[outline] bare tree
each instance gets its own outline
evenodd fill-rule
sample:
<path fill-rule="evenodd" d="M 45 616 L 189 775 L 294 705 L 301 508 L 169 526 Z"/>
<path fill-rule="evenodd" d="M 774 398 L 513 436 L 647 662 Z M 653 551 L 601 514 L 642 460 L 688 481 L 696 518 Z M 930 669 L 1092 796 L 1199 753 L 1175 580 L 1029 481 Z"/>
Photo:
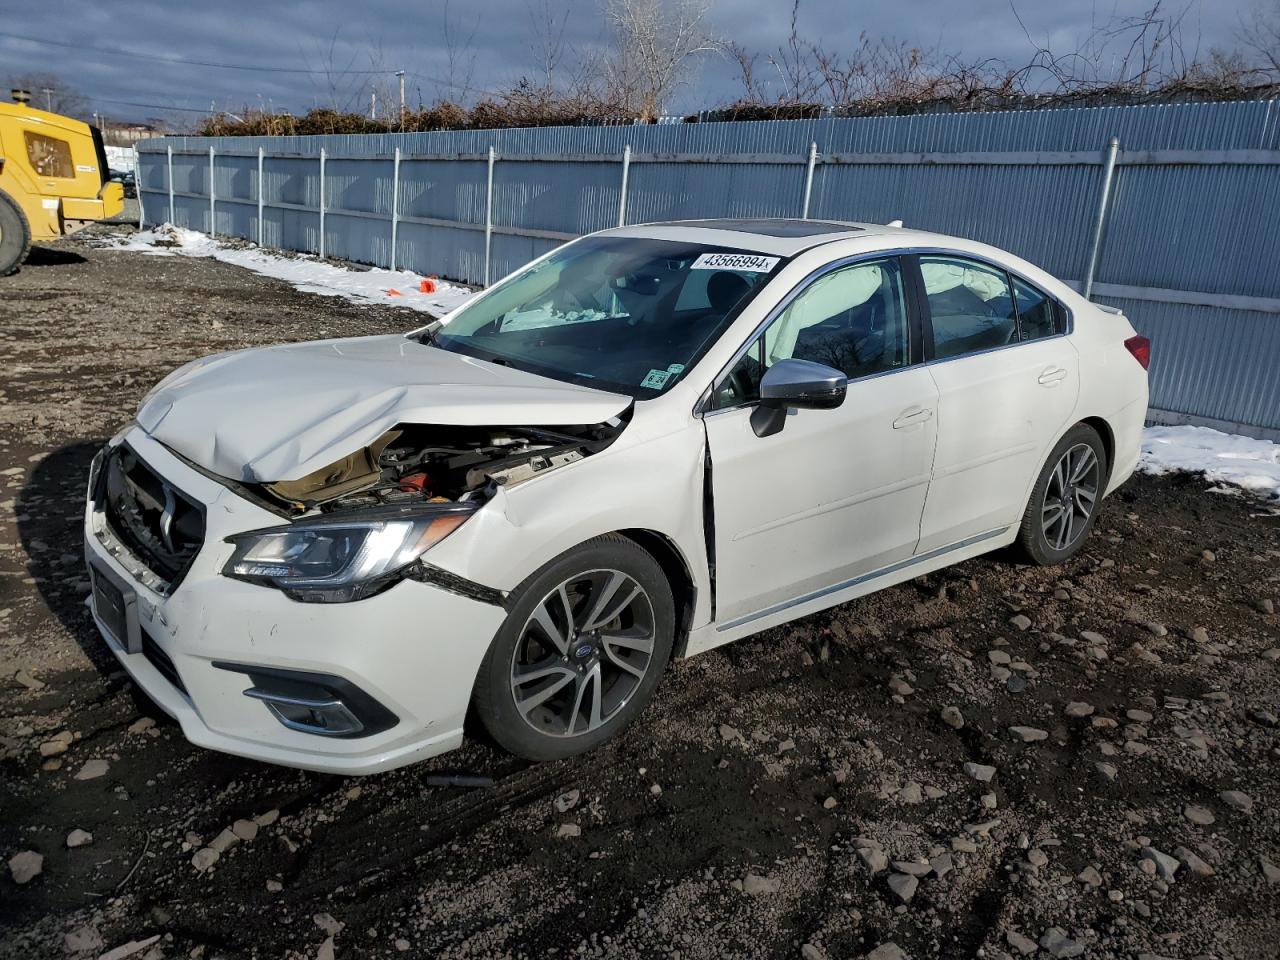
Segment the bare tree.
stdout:
<path fill-rule="evenodd" d="M 453 26 L 450 14 L 450 0 L 444 0 L 441 17 L 442 35 L 445 46 L 447 62 L 446 85 L 448 89 L 447 99 L 455 100 L 464 103 L 468 100 L 472 91 L 477 57 L 475 49 L 475 40 L 480 22 L 479 13 L 464 38 L 459 37 L 457 28 Z"/>
<path fill-rule="evenodd" d="M 722 45 L 707 33 L 704 22 L 714 0 L 609 0 L 606 14 L 613 30 L 613 47 L 604 66 L 607 99 L 623 106 L 643 121 L 657 119 L 675 91 L 688 77 L 697 56 L 721 49 Z"/>
<path fill-rule="evenodd" d="M 1013 13 L 1034 51 L 1032 58 L 1018 73 L 1022 85 L 1031 91 L 1047 85 L 1059 91 L 1071 91 L 1108 89 L 1146 91 L 1194 72 L 1194 65 L 1200 63 L 1197 51 L 1188 56 L 1183 34 L 1183 22 L 1190 7 L 1170 11 L 1163 0 L 1155 0 L 1147 10 L 1135 16 L 1114 16 L 1101 24 L 1094 24 L 1073 50 L 1056 50 L 1046 41 L 1042 43 L 1033 40 L 1015 5 L 1011 3 Z"/>
<path fill-rule="evenodd" d="M 28 90 L 32 97 L 32 106 L 55 113 L 71 116 L 89 116 L 89 102 L 86 97 L 55 74 L 44 72 L 28 72 L 10 76 L 10 87 Z"/>
<path fill-rule="evenodd" d="M 565 35 L 570 11 L 568 5 L 560 0 L 525 0 L 529 18 L 529 50 L 544 94 L 550 95 L 557 89 L 556 74 L 564 59 L 565 47 Z"/>
<path fill-rule="evenodd" d="M 363 73 L 357 80 L 353 70 L 359 56 L 358 50 L 347 56 L 340 49 L 341 26 L 335 27 L 327 41 L 315 40 L 311 52 L 299 47 L 300 53 L 309 70 L 313 85 L 317 89 L 312 98 L 317 107 L 338 112 L 359 108 L 363 90 Z"/>
<path fill-rule="evenodd" d="M 769 70 L 757 70 L 757 56 L 734 46 L 729 51 L 737 64 L 745 95 L 741 105 L 772 110 L 775 115 L 795 115 L 795 108 L 828 108 L 839 110 L 874 108 L 892 101 L 906 102 L 945 98 L 971 98 L 978 89 L 1004 90 L 1010 81 L 996 61 L 967 62 L 930 48 L 924 48 L 887 38 L 874 38 L 862 33 L 855 45 L 831 49 L 820 40 L 807 40 L 798 31 L 800 0 L 793 0 L 789 33 L 776 50 L 764 58 Z"/>
<path fill-rule="evenodd" d="M 1273 81 L 1280 81 L 1280 0 L 1270 0 L 1269 4 L 1259 3 L 1242 25 L 1237 37 L 1243 47 L 1254 55 L 1260 68 L 1268 74 Z"/>

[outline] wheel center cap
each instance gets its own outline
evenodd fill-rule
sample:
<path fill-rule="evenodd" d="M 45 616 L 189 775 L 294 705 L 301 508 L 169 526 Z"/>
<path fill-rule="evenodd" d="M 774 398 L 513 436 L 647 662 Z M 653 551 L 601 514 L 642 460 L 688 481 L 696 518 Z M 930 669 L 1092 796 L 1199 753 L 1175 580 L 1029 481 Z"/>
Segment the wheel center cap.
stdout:
<path fill-rule="evenodd" d="M 574 649 L 574 657 L 578 659 L 585 659 L 591 656 L 594 652 L 594 645 L 590 643 L 581 643 Z"/>

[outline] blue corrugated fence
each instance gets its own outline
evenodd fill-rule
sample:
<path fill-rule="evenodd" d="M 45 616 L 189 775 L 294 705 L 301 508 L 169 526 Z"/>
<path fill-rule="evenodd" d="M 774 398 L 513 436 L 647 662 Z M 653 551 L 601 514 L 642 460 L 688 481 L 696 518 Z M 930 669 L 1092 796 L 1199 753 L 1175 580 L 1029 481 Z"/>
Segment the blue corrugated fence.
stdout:
<path fill-rule="evenodd" d="M 298 250 L 435 274 L 472 283 L 502 276 L 568 238 L 617 224 L 623 197 L 623 152 L 631 148 L 625 203 L 627 223 L 708 217 L 799 216 L 808 184 L 811 217 L 881 222 L 900 218 L 912 226 L 967 236 L 1010 250 L 1071 282 L 1085 282 L 1110 139 L 1120 144 L 1093 288 L 1093 298 L 1120 306 L 1155 343 L 1152 371 L 1153 417 L 1190 419 L 1280 438 L 1280 130 L 1280 102 L 1259 101 L 893 117 L 267 138 L 166 138 L 140 143 L 139 186 L 146 218 Z M 809 151 L 814 143 L 819 154 L 809 182 Z M 488 152 L 495 155 L 490 192 Z"/>

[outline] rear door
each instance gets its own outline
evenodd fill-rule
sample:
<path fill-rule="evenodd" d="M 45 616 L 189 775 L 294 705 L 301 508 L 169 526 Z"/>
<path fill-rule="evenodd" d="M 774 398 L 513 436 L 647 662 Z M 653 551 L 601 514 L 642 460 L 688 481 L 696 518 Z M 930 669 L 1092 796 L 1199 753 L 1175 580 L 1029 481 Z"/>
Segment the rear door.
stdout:
<path fill-rule="evenodd" d="M 841 266 L 814 280 L 791 300 L 715 387 L 705 422 L 711 462 L 718 621 L 724 624 L 827 588 L 913 555 L 933 457 L 937 389 L 923 364 L 920 326 L 908 323 L 907 285 L 896 257 Z M 749 422 L 764 369 L 787 357 L 810 360 L 838 368 L 849 377 L 846 399 L 836 410 L 791 410 L 781 431 L 765 438 L 756 436 Z"/>
<path fill-rule="evenodd" d="M 1079 390 L 1079 359 L 1065 332 L 1065 310 L 1044 293 L 996 265 L 954 255 L 921 255 L 917 261 L 927 313 L 926 348 L 931 359 L 927 366 L 938 388 L 938 439 L 931 482 L 922 520 L 918 552 L 923 553 L 998 530 L 1019 521 L 1026 504 L 1027 491 L 1057 437 L 1074 414 Z"/>

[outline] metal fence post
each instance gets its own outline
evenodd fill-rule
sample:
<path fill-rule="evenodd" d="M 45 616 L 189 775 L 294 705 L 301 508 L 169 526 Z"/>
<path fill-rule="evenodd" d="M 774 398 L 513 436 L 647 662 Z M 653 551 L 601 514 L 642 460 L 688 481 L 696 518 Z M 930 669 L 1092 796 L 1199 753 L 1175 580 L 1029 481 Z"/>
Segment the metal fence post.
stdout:
<path fill-rule="evenodd" d="M 1101 247 L 1108 216 L 1116 162 L 1120 146 L 1118 138 L 1112 137 L 1108 146 L 1104 165 L 1103 180 L 1093 232 L 1087 267 L 1083 285 L 1082 295 L 1089 300 L 1100 258 Z"/>
<path fill-rule="evenodd" d="M 631 147 L 628 143 L 624 148 L 622 162 L 622 176 L 621 180 L 618 222 L 619 227 L 625 226 L 628 194 L 629 167 L 631 160 Z"/>
<path fill-rule="evenodd" d="M 257 240 L 259 247 L 263 247 L 264 235 L 264 149 L 260 146 L 257 153 Z"/>
<path fill-rule="evenodd" d="M 495 157 L 495 148 L 491 145 L 488 150 L 486 201 L 485 240 L 484 251 L 484 287 L 489 287 L 491 278 L 491 252 L 492 230 L 493 184 Z"/>
<path fill-rule="evenodd" d="M 321 147 L 319 155 L 319 256 L 322 260 L 325 256 L 325 181 L 326 151 Z"/>
<path fill-rule="evenodd" d="M 396 268 L 397 254 L 397 239 L 399 215 L 399 180 L 401 156 L 401 149 L 398 145 L 394 150 L 393 171 L 393 189 L 391 221 L 390 268 L 393 272 Z"/>
<path fill-rule="evenodd" d="M 172 146 L 168 144 L 167 151 L 167 176 L 169 211 L 168 222 L 173 225 L 175 221 L 174 192 L 172 150 Z"/>
<path fill-rule="evenodd" d="M 139 212 L 138 224 L 140 230 L 145 224 L 145 210 L 143 198 L 143 193 L 141 181 L 141 168 L 140 155 L 136 142 L 133 148 L 134 158 L 134 178 L 136 198 L 138 202 Z"/>
<path fill-rule="evenodd" d="M 803 193 L 802 219 L 809 220 L 809 215 L 812 187 L 817 155 L 817 147 L 816 142 L 811 142 L 807 163 L 806 176 Z"/>
<path fill-rule="evenodd" d="M 215 179 L 214 175 L 215 153 L 215 148 L 211 146 L 209 149 L 209 210 L 210 216 L 209 233 L 210 237 L 216 236 L 215 203 Z"/>

